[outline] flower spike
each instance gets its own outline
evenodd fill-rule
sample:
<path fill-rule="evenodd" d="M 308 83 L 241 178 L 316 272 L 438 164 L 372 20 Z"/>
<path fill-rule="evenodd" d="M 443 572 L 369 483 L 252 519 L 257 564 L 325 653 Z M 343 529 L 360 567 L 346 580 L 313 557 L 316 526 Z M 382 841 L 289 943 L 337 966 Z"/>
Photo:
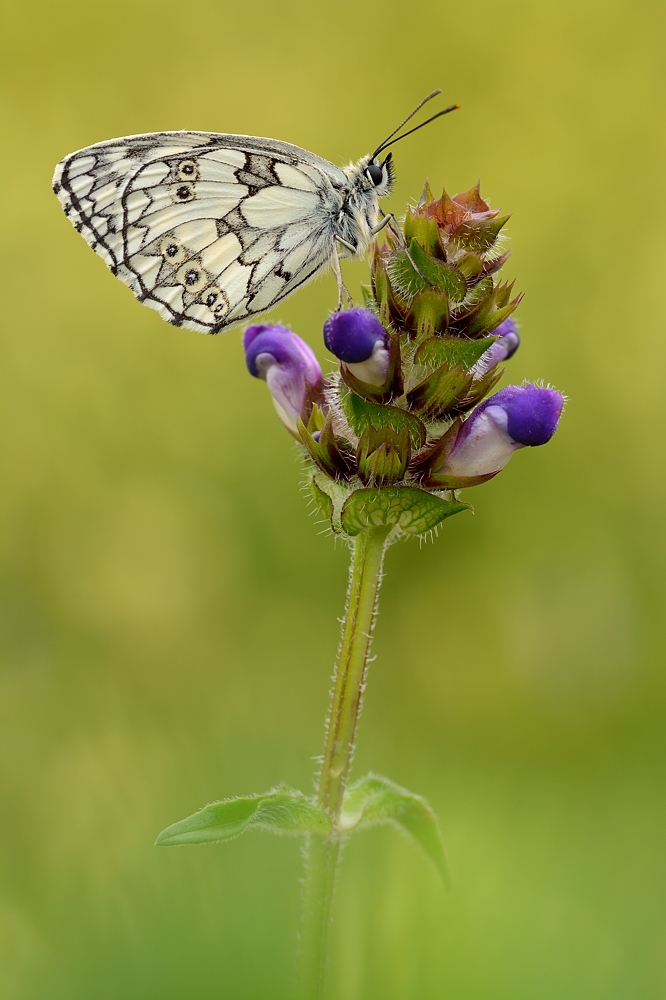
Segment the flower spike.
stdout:
<path fill-rule="evenodd" d="M 564 400 L 559 392 L 529 384 L 495 390 L 507 363 L 521 344 L 513 313 L 522 297 L 497 276 L 507 258 L 502 231 L 509 217 L 490 207 L 477 185 L 464 193 L 435 199 L 427 183 L 417 206 L 408 210 L 400 237 L 387 227 L 371 252 L 372 286 L 365 290 L 365 306 L 334 313 L 324 322 L 324 344 L 339 362 L 339 372 L 325 381 L 311 348 L 285 327 L 249 327 L 244 341 L 251 374 L 265 378 L 282 421 L 303 445 L 312 477 L 312 496 L 335 533 L 350 535 L 357 509 L 369 523 L 394 525 L 393 536 L 424 531 L 433 518 L 449 516 L 456 497 L 442 498 L 440 492 L 477 486 L 498 474 L 518 449 L 546 444 L 558 426 Z M 427 494 L 435 507 L 424 506 Z"/>

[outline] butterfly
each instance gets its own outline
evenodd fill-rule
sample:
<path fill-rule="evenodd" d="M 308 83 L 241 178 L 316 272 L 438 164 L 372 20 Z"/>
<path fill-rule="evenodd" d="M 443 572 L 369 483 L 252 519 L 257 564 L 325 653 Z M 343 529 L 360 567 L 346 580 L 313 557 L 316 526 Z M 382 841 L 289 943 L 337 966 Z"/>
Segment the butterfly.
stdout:
<path fill-rule="evenodd" d="M 169 323 L 213 335 L 266 311 L 331 266 L 338 280 L 340 308 L 343 288 L 338 257 L 363 256 L 374 236 L 394 218 L 381 212 L 378 200 L 389 193 L 395 179 L 391 152 L 381 161 L 380 154 L 389 146 L 458 106 L 450 106 L 397 138 L 393 138 L 425 103 L 441 92 L 437 90 L 424 99 L 373 153 L 343 168 L 287 142 L 252 136 L 183 131 L 150 133 L 101 142 L 68 155 L 56 167 L 52 186 L 68 218 L 112 272 L 130 288 L 139 301 L 155 309 Z"/>

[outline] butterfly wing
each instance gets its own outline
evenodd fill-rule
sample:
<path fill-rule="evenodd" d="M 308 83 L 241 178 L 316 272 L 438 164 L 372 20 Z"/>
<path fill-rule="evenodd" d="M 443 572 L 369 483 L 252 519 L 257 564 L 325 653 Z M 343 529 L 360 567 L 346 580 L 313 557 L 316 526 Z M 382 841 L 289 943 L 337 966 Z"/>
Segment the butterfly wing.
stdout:
<path fill-rule="evenodd" d="M 328 265 L 334 251 L 333 220 L 343 201 L 339 191 L 348 181 L 342 170 L 297 146 L 264 138 L 207 133 L 169 132 L 127 137 L 94 145 L 65 157 L 57 166 L 52 184 L 67 216 L 93 249 L 142 302 L 156 309 L 167 322 L 201 332 L 216 333 L 270 308 Z"/>

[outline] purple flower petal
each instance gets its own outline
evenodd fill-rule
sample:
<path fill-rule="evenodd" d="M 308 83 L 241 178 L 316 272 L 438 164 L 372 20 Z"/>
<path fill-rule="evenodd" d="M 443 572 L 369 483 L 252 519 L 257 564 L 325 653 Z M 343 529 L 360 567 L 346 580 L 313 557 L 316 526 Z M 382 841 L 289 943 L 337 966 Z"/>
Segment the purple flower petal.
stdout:
<path fill-rule="evenodd" d="M 301 338 L 285 327 L 257 325 L 246 328 L 244 336 L 244 346 L 248 370 L 254 376 L 265 380 L 271 393 L 275 407 L 282 421 L 292 434 L 297 435 L 297 418 L 305 416 L 305 410 L 313 391 L 321 388 L 322 372 L 313 351 Z"/>
<path fill-rule="evenodd" d="M 509 359 L 514 355 L 520 344 L 520 339 L 515 322 L 512 318 L 508 318 L 496 328 L 492 335 L 498 337 L 494 344 L 481 356 L 476 366 L 479 376 L 484 374 L 497 364 Z"/>
<path fill-rule="evenodd" d="M 506 352 L 504 356 L 504 360 L 508 360 L 516 351 L 520 344 L 520 339 L 515 321 L 511 316 L 505 320 L 494 330 L 492 335 L 500 338 L 496 343 L 500 343 L 505 346 Z"/>
<path fill-rule="evenodd" d="M 449 455 L 437 473 L 465 477 L 490 474 L 501 470 L 516 450 L 528 446 L 538 446 L 548 442 L 556 430 L 564 403 L 564 397 L 555 390 L 526 385 L 506 387 L 480 404 L 464 422 Z"/>
<path fill-rule="evenodd" d="M 539 446 L 548 442 L 556 430 L 564 403 L 564 397 L 554 389 L 542 388 L 530 384 L 522 386 L 509 386 L 490 397 L 478 408 L 477 412 L 491 406 L 499 406 L 505 411 L 507 418 L 506 429 L 509 436 L 517 443 L 524 446 Z"/>
<path fill-rule="evenodd" d="M 383 326 L 373 312 L 361 308 L 356 308 L 338 312 L 329 317 L 324 326 L 324 340 L 328 349 L 345 364 L 356 378 L 369 384 L 382 385 L 386 379 L 389 365 L 388 338 Z"/>
<path fill-rule="evenodd" d="M 358 308 L 335 313 L 328 318 L 324 326 L 324 341 L 328 350 L 341 360 L 348 364 L 354 364 L 366 361 L 373 355 L 374 347 L 379 341 L 385 348 L 387 344 L 387 335 L 380 321 L 370 310 Z"/>
<path fill-rule="evenodd" d="M 314 353 L 307 343 L 286 327 L 279 325 L 270 326 L 262 325 L 256 325 L 246 328 L 244 335 L 244 345 L 247 367 L 251 374 L 257 377 L 265 377 L 256 368 L 256 357 L 262 353 L 271 354 L 279 364 L 288 366 L 300 370 L 310 384 L 315 385 L 322 377 L 322 372 Z"/>

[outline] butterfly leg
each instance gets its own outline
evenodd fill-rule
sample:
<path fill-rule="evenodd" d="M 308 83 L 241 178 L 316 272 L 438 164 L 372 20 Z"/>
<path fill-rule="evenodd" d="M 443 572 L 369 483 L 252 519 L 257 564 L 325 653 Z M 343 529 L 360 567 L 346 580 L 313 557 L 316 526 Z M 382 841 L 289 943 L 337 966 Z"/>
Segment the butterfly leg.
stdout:
<path fill-rule="evenodd" d="M 375 236 L 380 232 L 388 225 L 389 225 L 396 236 L 401 246 L 404 246 L 404 240 L 402 234 L 397 225 L 395 218 L 392 214 L 384 214 L 382 211 L 382 219 L 371 231 L 371 236 Z"/>
<path fill-rule="evenodd" d="M 338 298 L 337 311 L 341 311 L 343 307 L 343 294 L 346 296 L 349 306 L 353 306 L 353 300 L 350 294 L 346 288 L 342 279 L 340 260 L 337 245 L 335 245 L 332 266 L 338 285 Z M 356 252 L 356 249 L 349 243 L 337 235 L 336 240 L 346 248 Z"/>
<path fill-rule="evenodd" d="M 339 244 L 353 254 L 356 255 L 358 251 L 358 248 L 337 234 L 335 238 Z"/>

